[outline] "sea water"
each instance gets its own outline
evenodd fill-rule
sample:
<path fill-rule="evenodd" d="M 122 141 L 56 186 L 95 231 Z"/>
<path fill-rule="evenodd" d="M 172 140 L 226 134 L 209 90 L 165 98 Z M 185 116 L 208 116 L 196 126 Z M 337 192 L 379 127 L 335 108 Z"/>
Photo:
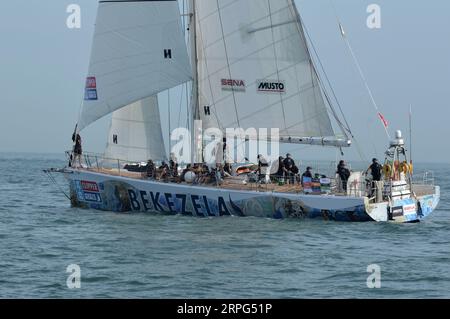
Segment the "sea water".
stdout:
<path fill-rule="evenodd" d="M 414 224 L 362 223 L 344 223 L 304 220 L 280 220 L 232 217 L 216 218 L 200 218 L 143 214 L 123 214 L 74 209 L 58 188 L 47 177 L 41 170 L 51 167 L 63 167 L 66 163 L 62 157 L 51 155 L 0 154 L 0 297 L 7 298 L 440 298 L 450 298 L 450 164 L 416 165 L 416 170 L 430 169 L 435 172 L 436 181 L 442 188 L 442 200 L 437 210 L 425 222 Z M 60 175 L 56 181 L 67 192 L 67 185 Z"/>

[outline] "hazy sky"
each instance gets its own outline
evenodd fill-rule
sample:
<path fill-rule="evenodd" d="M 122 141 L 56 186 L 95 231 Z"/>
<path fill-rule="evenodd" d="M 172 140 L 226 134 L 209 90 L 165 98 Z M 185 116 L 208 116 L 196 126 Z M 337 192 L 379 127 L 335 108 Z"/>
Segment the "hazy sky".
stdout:
<path fill-rule="evenodd" d="M 62 152 L 71 147 L 70 139 L 82 100 L 84 82 L 87 72 L 91 44 L 97 6 L 97 0 L 16 0 L 0 2 L 0 110 L 0 152 Z M 390 122 L 391 131 L 400 128 L 407 133 L 409 105 L 414 105 L 414 154 L 417 161 L 440 162 L 450 162 L 450 148 L 446 139 L 450 137 L 450 112 L 448 98 L 450 87 L 450 0 L 413 1 L 407 0 L 334 0 L 334 4 L 381 111 Z M 329 0 L 296 0 L 297 4 L 326 70 L 358 141 L 367 157 L 382 156 L 387 143 L 387 139 L 353 63 L 340 35 L 333 9 Z M 99 152 L 103 151 L 107 136 L 108 119 L 104 119 L 84 132 L 84 148 Z M 66 25 L 66 7 L 73 2 L 81 7 L 81 29 L 68 29 Z M 367 8 L 372 2 L 381 6 L 381 29 L 368 29 L 366 22 L 368 15 Z M 314 152 L 305 147 L 288 146 L 289 151 L 297 149 L 306 158 L 329 155 L 333 158 L 336 152 L 331 149 Z M 346 153 L 348 159 L 358 159 L 356 147 Z M 177 105 L 173 105 L 171 113 L 176 114 Z M 167 123 L 167 115 L 164 111 L 162 116 Z"/>

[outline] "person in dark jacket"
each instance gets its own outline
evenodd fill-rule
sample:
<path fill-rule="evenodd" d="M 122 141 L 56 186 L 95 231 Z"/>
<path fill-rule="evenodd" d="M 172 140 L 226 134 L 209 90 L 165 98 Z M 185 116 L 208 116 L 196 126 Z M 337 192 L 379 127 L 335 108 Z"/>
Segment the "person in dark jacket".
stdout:
<path fill-rule="evenodd" d="M 170 168 L 168 164 L 164 161 L 163 161 L 161 166 L 158 169 L 159 176 L 157 176 L 157 179 L 160 180 L 167 180 L 169 176 L 169 172 Z"/>
<path fill-rule="evenodd" d="M 350 170 L 346 167 L 345 161 L 341 160 L 337 168 L 337 173 L 339 176 L 341 180 L 342 186 L 343 191 L 347 192 L 347 184 L 351 174 Z"/>
<path fill-rule="evenodd" d="M 290 153 L 289 155 L 289 152 L 283 162 L 285 175 L 287 177 L 290 184 L 294 184 L 295 182 L 295 174 L 294 172 L 295 162 Z"/>
<path fill-rule="evenodd" d="M 374 182 L 377 181 L 381 181 L 382 173 L 382 166 L 381 166 L 376 158 L 375 157 L 372 161 L 372 163 L 369 168 L 370 172 L 371 170 L 372 179 Z"/>
<path fill-rule="evenodd" d="M 149 179 L 154 179 L 156 176 L 156 167 L 153 161 L 151 160 L 149 160 L 146 166 L 146 170 L 147 176 Z"/>
<path fill-rule="evenodd" d="M 82 151 L 82 142 L 81 137 L 78 133 L 74 133 L 72 136 L 72 141 L 74 142 L 73 155 L 73 160 L 70 166 L 77 167 L 72 165 L 76 165 L 78 161 L 78 163 L 79 167 L 82 167 L 81 161 Z"/>
<path fill-rule="evenodd" d="M 284 166 L 284 159 L 281 155 L 278 160 L 278 169 L 276 173 L 276 178 L 280 180 L 284 178 L 285 173 Z"/>
<path fill-rule="evenodd" d="M 381 166 L 376 158 L 374 158 L 368 170 L 371 170 L 372 180 L 370 192 L 370 196 L 373 196 L 377 188 L 377 182 L 381 181 L 382 173 L 382 166 Z"/>
<path fill-rule="evenodd" d="M 302 174 L 301 181 L 301 185 L 304 186 L 304 180 L 305 178 L 309 178 L 311 179 L 313 178 L 312 171 L 311 173 L 312 169 L 311 167 L 307 167 L 307 170 Z"/>

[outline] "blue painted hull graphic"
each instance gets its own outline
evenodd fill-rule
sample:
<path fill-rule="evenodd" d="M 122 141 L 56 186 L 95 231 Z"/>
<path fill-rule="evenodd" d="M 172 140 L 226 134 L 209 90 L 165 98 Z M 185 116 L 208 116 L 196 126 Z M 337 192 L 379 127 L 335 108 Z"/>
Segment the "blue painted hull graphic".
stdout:
<path fill-rule="evenodd" d="M 66 176 L 70 182 L 72 205 L 81 208 L 118 212 L 145 212 L 161 214 L 194 216 L 198 217 L 243 216 L 252 216 L 278 219 L 291 218 L 308 218 L 344 222 L 364 222 L 373 221 L 366 209 L 364 198 L 331 196 L 318 196 L 312 195 L 241 191 L 216 188 L 209 188 L 165 183 L 161 183 L 118 177 L 89 172 L 75 172 Z M 437 204 L 433 195 L 422 199 L 419 219 L 423 219 L 430 214 Z"/>

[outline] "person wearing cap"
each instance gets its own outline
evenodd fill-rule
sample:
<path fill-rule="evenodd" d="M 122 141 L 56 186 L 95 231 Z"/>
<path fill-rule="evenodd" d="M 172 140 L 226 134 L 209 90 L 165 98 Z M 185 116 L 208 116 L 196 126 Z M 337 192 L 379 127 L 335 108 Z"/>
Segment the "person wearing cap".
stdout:
<path fill-rule="evenodd" d="M 368 170 L 372 171 L 371 172 L 372 178 L 372 186 L 370 190 L 370 196 L 373 196 L 375 191 L 376 191 L 377 186 L 377 182 L 381 181 L 382 173 L 382 166 L 381 166 L 376 158 L 374 158 Z"/>
<path fill-rule="evenodd" d="M 370 172 L 371 170 L 372 179 L 374 182 L 379 181 L 381 181 L 382 173 L 382 167 L 381 165 L 375 157 L 372 161 L 372 163 L 369 168 Z"/>
<path fill-rule="evenodd" d="M 159 170 L 159 175 L 157 179 L 160 180 L 166 180 L 168 177 L 169 171 L 170 169 L 168 164 L 164 161 L 163 161 L 161 166 L 159 167 L 158 172 Z"/>
<path fill-rule="evenodd" d="M 151 179 L 155 178 L 156 176 L 156 167 L 153 161 L 152 160 L 148 160 L 146 167 L 146 173 L 148 178 Z"/>
<path fill-rule="evenodd" d="M 348 169 L 344 160 L 341 160 L 338 165 L 337 168 L 337 172 L 336 172 L 339 176 L 341 181 L 342 189 L 345 193 L 347 190 L 347 184 L 351 174 L 350 170 Z"/>
<path fill-rule="evenodd" d="M 313 168 L 308 166 L 305 172 L 302 174 L 301 181 L 302 186 L 304 186 L 304 179 L 306 178 L 310 178 L 312 179 L 313 178 L 312 171 L 311 173 L 312 169 Z"/>
<path fill-rule="evenodd" d="M 293 171 L 295 166 L 295 162 L 291 154 L 287 153 L 286 157 L 283 162 L 284 167 L 285 175 L 290 184 L 294 184 L 295 182 L 295 174 Z"/>
<path fill-rule="evenodd" d="M 279 180 L 278 181 L 282 180 L 284 181 L 285 172 L 284 165 L 284 158 L 281 156 L 279 156 L 278 161 L 278 165 L 275 177 Z"/>

